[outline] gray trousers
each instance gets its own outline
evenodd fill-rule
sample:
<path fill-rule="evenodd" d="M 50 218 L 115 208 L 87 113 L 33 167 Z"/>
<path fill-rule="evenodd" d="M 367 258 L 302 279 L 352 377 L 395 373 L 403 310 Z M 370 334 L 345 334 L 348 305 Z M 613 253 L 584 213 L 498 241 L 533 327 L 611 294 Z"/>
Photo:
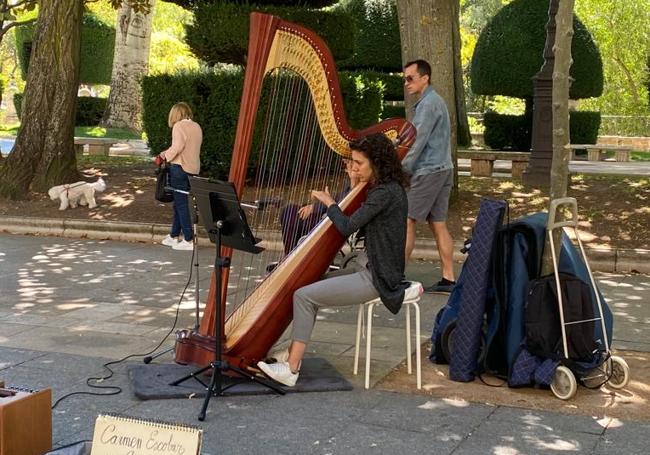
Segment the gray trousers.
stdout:
<path fill-rule="evenodd" d="M 303 287 L 295 291 L 293 299 L 293 315 L 292 340 L 306 343 L 310 340 L 319 307 L 320 308 L 359 305 L 380 296 L 372 283 L 372 277 L 370 271 L 364 267 L 358 271 L 325 279 Z"/>

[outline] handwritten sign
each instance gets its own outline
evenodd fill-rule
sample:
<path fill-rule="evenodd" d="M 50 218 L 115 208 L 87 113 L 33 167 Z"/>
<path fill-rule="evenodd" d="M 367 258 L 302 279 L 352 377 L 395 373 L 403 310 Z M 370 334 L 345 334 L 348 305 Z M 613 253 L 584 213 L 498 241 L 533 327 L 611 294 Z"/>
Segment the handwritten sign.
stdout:
<path fill-rule="evenodd" d="M 124 416 L 106 415 L 99 415 L 96 420 L 91 455 L 200 455 L 202 436 L 202 429 L 197 427 L 154 421 L 143 420 Z"/>

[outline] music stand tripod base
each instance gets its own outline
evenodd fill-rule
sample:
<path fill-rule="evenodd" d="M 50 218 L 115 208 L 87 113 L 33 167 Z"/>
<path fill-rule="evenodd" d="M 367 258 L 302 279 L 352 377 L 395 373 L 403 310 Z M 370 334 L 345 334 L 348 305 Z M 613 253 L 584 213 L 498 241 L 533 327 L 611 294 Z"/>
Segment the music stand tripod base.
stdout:
<path fill-rule="evenodd" d="M 195 196 L 200 216 L 211 240 L 215 243 L 216 251 L 214 267 L 216 275 L 215 309 L 214 313 L 215 323 L 215 360 L 202 368 L 169 384 L 175 386 L 192 377 L 205 386 L 197 376 L 212 368 L 212 376 L 198 419 L 204 421 L 211 396 L 223 396 L 223 392 L 234 384 L 223 386 L 223 372 L 228 371 L 233 372 L 245 379 L 255 382 L 268 388 L 276 393 L 284 395 L 285 391 L 278 387 L 256 377 L 252 374 L 230 364 L 222 358 L 222 347 L 224 339 L 224 311 L 221 293 L 222 269 L 230 267 L 230 258 L 221 256 L 221 246 L 256 254 L 264 250 L 255 244 L 260 241 L 253 236 L 239 201 L 233 184 L 229 182 L 215 181 L 197 177 L 190 177 L 191 191 Z"/>

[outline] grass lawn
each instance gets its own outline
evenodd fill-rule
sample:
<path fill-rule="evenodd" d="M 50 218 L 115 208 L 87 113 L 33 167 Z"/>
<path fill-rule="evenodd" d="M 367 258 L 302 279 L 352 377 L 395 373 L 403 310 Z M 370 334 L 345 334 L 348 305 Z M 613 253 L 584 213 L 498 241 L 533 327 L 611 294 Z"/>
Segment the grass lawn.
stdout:
<path fill-rule="evenodd" d="M 127 129 L 113 128 L 105 128 L 97 126 L 79 126 L 75 128 L 75 137 L 103 137 L 121 139 L 143 139 L 144 136 Z"/>
<path fill-rule="evenodd" d="M 75 128 L 75 137 L 103 137 L 119 139 L 144 139 L 145 135 L 135 133 L 128 129 L 112 128 L 106 128 L 95 126 L 79 126 Z M 20 123 L 14 123 L 12 124 L 0 124 L 0 136 L 9 137 L 16 136 L 20 127 Z"/>

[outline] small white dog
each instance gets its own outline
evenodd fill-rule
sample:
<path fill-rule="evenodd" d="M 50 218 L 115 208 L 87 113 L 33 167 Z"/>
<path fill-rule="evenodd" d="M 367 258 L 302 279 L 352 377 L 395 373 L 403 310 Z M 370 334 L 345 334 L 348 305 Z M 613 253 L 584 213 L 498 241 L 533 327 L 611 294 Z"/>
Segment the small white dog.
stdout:
<path fill-rule="evenodd" d="M 64 210 L 70 207 L 74 208 L 78 205 L 87 206 L 92 209 L 96 207 L 95 193 L 104 191 L 106 187 L 104 180 L 100 177 L 97 181 L 92 183 L 81 181 L 74 183 L 55 186 L 49 189 L 48 194 L 52 200 L 60 199 L 60 205 L 59 210 Z"/>

